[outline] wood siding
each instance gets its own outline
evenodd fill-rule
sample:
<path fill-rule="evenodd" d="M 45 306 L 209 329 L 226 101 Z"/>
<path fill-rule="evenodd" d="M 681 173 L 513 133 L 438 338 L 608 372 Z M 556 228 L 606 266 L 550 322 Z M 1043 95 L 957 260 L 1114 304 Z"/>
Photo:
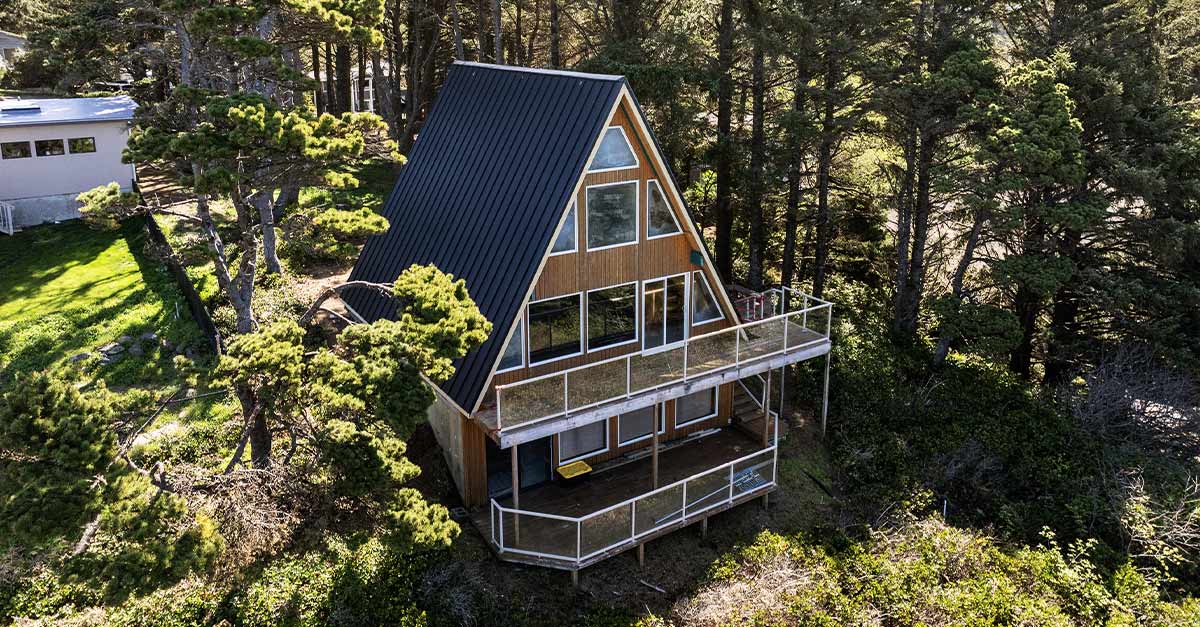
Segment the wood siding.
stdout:
<path fill-rule="evenodd" d="M 532 300 L 581 293 L 586 302 L 586 291 L 695 271 L 703 271 L 715 294 L 724 288 L 711 267 L 698 267 L 691 262 L 691 252 L 702 248 L 686 227 L 687 214 L 665 187 L 671 184 L 667 174 L 653 161 L 647 138 L 641 136 L 631 118 L 631 103 L 624 99 L 614 114 L 611 126 L 622 126 L 640 164 L 635 168 L 587 174 L 576 198 L 576 252 L 549 256 L 534 289 Z M 594 251 L 587 251 L 586 189 L 589 185 L 637 180 L 639 218 L 638 241 L 634 244 Z M 526 367 L 494 375 L 486 393 L 492 399 L 494 387 L 639 351 L 640 344 L 628 344 L 623 346 L 602 349 L 532 367 Z M 657 180 L 681 227 L 680 234 L 650 239 L 646 238 L 647 183 L 651 180 Z M 729 327 L 733 320 L 731 312 L 725 312 L 725 318 L 689 328 L 691 337 Z M 581 334 L 587 337 L 586 314 L 582 322 Z"/>

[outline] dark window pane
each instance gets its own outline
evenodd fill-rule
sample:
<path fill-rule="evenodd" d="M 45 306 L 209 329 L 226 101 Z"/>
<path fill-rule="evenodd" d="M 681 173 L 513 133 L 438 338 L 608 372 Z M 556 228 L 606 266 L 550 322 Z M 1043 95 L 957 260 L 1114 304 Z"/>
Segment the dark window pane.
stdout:
<path fill-rule="evenodd" d="M 662 236 L 681 232 L 680 228 L 675 219 L 674 214 L 663 194 L 661 188 L 656 181 L 649 181 L 648 186 L 647 211 L 648 237 Z"/>
<path fill-rule="evenodd" d="M 529 329 L 530 363 L 534 363 L 580 352 L 580 319 L 579 314 L 580 296 L 577 294 L 530 304 L 528 317 Z"/>
<path fill-rule="evenodd" d="M 600 452 L 607 449 L 607 420 L 582 426 L 559 434 L 559 455 L 560 463 L 576 458 Z"/>
<path fill-rule="evenodd" d="M 29 142 L 10 142 L 6 143 L 0 143 L 0 158 L 7 159 L 11 159 L 30 158 L 32 154 Z"/>
<path fill-rule="evenodd" d="M 692 314 L 693 324 L 698 324 L 715 320 L 722 318 L 722 315 L 704 273 L 694 272 L 693 277 L 692 297 L 693 305 Z"/>
<path fill-rule="evenodd" d="M 524 351 L 523 342 L 523 328 L 520 320 L 518 320 L 516 328 L 505 350 L 497 370 L 506 370 L 520 367 L 523 363 L 523 355 Z"/>
<path fill-rule="evenodd" d="M 665 294 L 663 280 L 645 282 L 643 298 L 644 310 L 644 321 L 643 346 L 647 349 L 662 346 L 664 342 Z"/>
<path fill-rule="evenodd" d="M 618 426 L 619 444 L 624 445 L 631 441 L 651 435 L 652 425 L 657 421 L 659 431 L 664 430 L 661 418 L 660 404 L 622 414 L 618 418 Z"/>
<path fill-rule="evenodd" d="M 631 284 L 589 292 L 588 297 L 588 349 L 594 349 L 635 340 L 636 336 L 636 286 Z"/>
<path fill-rule="evenodd" d="M 588 248 L 594 248 L 636 242 L 636 232 L 637 182 L 626 183 L 587 188 L 587 222 Z"/>
<path fill-rule="evenodd" d="M 681 397 L 676 400 L 676 411 L 675 426 L 679 426 L 717 414 L 716 401 L 717 388 L 710 388 Z"/>
<path fill-rule="evenodd" d="M 637 166 L 637 160 L 622 131 L 619 127 L 610 127 L 605 133 L 600 146 L 589 170 L 602 170 Z"/>
<path fill-rule="evenodd" d="M 83 137 L 79 138 L 72 138 L 68 140 L 69 149 L 72 154 L 91 153 L 96 152 L 96 148 L 95 139 L 92 137 Z"/>
<path fill-rule="evenodd" d="M 50 140 L 35 140 L 36 153 L 38 157 L 57 156 L 65 154 L 65 149 L 63 140 L 59 139 L 54 139 Z"/>
<path fill-rule="evenodd" d="M 687 275 L 683 275 L 667 279 L 666 314 L 666 342 L 670 344 L 684 340 L 686 336 L 686 289 Z"/>
<path fill-rule="evenodd" d="M 552 253 L 566 252 L 575 250 L 576 246 L 576 204 L 572 203 L 567 217 L 557 238 L 552 248 Z"/>

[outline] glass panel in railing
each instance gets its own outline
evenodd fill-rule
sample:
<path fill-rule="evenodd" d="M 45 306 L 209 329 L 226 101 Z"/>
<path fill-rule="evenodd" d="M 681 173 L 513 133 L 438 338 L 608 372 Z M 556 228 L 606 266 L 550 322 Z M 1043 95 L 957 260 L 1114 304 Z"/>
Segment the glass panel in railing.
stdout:
<path fill-rule="evenodd" d="M 729 496 L 729 467 L 720 467 L 711 471 L 688 480 L 686 484 L 686 515 L 690 516 L 728 500 Z"/>
<path fill-rule="evenodd" d="M 625 358 L 595 365 L 567 373 L 568 399 L 568 410 L 573 411 L 625 396 L 627 383 L 627 363 Z"/>
<path fill-rule="evenodd" d="M 790 349 L 803 346 L 812 343 L 821 339 L 820 335 L 806 326 L 810 321 L 815 323 L 815 318 L 812 318 L 814 311 L 802 311 L 791 314 L 788 318 L 787 339 L 787 347 Z"/>
<path fill-rule="evenodd" d="M 663 527 L 681 519 L 683 515 L 683 486 L 682 484 L 639 498 L 637 502 L 635 514 L 635 531 L 639 535 L 657 528 Z"/>
<path fill-rule="evenodd" d="M 688 344 L 688 376 L 691 377 L 731 366 L 736 363 L 736 355 L 737 345 L 736 328 L 693 338 Z"/>
<path fill-rule="evenodd" d="M 635 354 L 630 356 L 630 362 L 631 391 L 636 392 L 650 389 L 682 380 L 683 376 L 684 348 L 680 346 L 675 348 L 649 354 Z"/>
<path fill-rule="evenodd" d="M 773 480 L 774 452 L 769 450 L 735 463 L 733 469 L 734 497 L 749 493 L 769 485 Z"/>
<path fill-rule="evenodd" d="M 580 535 L 581 557 L 586 557 L 594 553 L 604 551 L 632 538 L 632 504 L 628 504 L 585 518 L 581 521 Z"/>
<path fill-rule="evenodd" d="M 562 375 L 529 381 L 499 390 L 499 415 L 501 428 L 506 428 L 532 421 L 565 413 L 564 383 Z"/>
<path fill-rule="evenodd" d="M 783 350 L 785 318 L 776 318 L 755 323 L 742 327 L 744 334 L 740 344 L 739 356 L 741 361 L 753 360 Z"/>
<path fill-rule="evenodd" d="M 542 517 L 529 513 L 505 512 L 503 516 L 504 523 L 503 536 L 503 548 L 574 560 L 576 556 L 577 531 L 575 522 Z"/>

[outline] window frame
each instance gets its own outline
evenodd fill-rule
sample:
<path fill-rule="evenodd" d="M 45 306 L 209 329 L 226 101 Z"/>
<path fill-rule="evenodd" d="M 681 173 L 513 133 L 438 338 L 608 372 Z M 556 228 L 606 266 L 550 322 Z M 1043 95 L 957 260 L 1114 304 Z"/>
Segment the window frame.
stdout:
<path fill-rule="evenodd" d="M 556 467 L 560 467 L 571 463 L 606 453 L 611 450 L 611 436 L 610 432 L 609 417 L 605 419 L 591 423 L 584 424 L 565 431 L 570 431 L 586 427 L 596 424 L 603 425 L 604 440 L 604 444 L 603 448 L 583 453 L 570 458 L 562 459 L 562 453 L 561 432 L 555 434 L 555 455 L 558 459 Z"/>
<path fill-rule="evenodd" d="M 720 385 L 714 387 L 677 397 L 675 399 L 673 418 L 674 429 L 678 429 L 693 425 L 702 421 L 711 419 L 720 415 L 720 400 L 721 396 L 720 389 Z M 711 389 L 713 396 L 713 412 L 709 414 L 693 419 L 683 423 L 679 423 L 679 399 L 688 396 L 702 392 L 707 392 Z"/>
<path fill-rule="evenodd" d="M 34 140 L 34 153 L 37 158 L 47 158 L 51 157 L 64 156 L 68 154 L 67 149 L 67 144 L 65 140 L 60 138 L 52 138 L 50 139 Z M 41 144 L 53 143 L 57 142 L 58 146 L 61 148 L 62 152 L 55 154 L 41 154 Z"/>
<path fill-rule="evenodd" d="M 620 441 L 620 425 L 622 414 L 616 415 L 617 425 L 617 444 L 618 448 L 638 443 L 653 438 L 654 434 L 653 432 L 625 441 Z M 653 407 L 657 410 L 658 422 L 659 426 L 658 435 L 666 435 L 665 407 L 665 403 L 656 403 Z"/>
<path fill-rule="evenodd" d="M 507 368 L 501 368 L 500 363 L 503 361 L 505 352 L 513 337 L 510 337 L 501 351 L 497 363 L 497 367 L 495 374 L 505 373 L 525 368 L 528 358 L 526 340 L 525 315 L 523 314 L 518 318 L 514 333 L 519 333 L 521 337 L 521 360 L 518 365 Z"/>
<path fill-rule="evenodd" d="M 586 352 L 601 351 L 636 343 L 640 345 L 641 337 L 641 321 L 642 317 L 639 311 L 642 304 L 641 293 L 637 280 L 588 290 L 586 290 L 584 308 L 585 320 L 589 321 L 586 325 L 585 342 L 584 341 Z M 592 293 L 627 286 L 632 285 L 634 290 L 634 339 L 597 347 L 593 349 L 590 345 L 590 319 L 586 317 L 590 312 L 590 297 Z"/>
<path fill-rule="evenodd" d="M 29 140 L 16 140 L 18 141 L 4 142 L 0 142 L 0 159 L 5 160 L 15 160 L 33 158 L 35 153 L 32 142 Z M 28 154 L 16 157 L 6 156 L 3 153 L 3 147 L 7 145 L 14 145 L 23 143 Z"/>
<path fill-rule="evenodd" d="M 672 206 L 665 193 L 661 185 L 657 179 L 648 179 L 646 183 L 645 224 L 646 231 L 645 236 L 647 240 L 653 240 L 660 239 L 682 235 L 684 232 Z M 677 231 L 671 233 L 656 235 L 651 235 L 649 231 L 650 223 L 651 185 L 658 187 L 659 191 L 667 205 L 668 212 Z"/>
<path fill-rule="evenodd" d="M 97 152 L 98 148 L 96 140 L 94 136 L 87 136 L 83 137 L 70 137 L 66 139 L 66 145 L 68 154 L 93 154 Z M 91 144 L 92 150 L 88 151 L 73 151 L 71 142 L 80 140 L 90 140 Z"/>
<path fill-rule="evenodd" d="M 645 293 L 645 284 L 661 282 L 664 288 L 664 304 L 666 297 L 667 280 L 684 275 L 684 299 L 685 303 L 683 328 L 684 336 L 681 340 L 671 343 L 666 343 L 666 320 L 664 316 L 663 329 L 664 345 L 647 348 L 643 343 L 640 350 L 644 354 L 652 354 L 677 348 L 687 343 L 691 336 L 691 284 L 690 277 L 691 271 L 688 271 L 640 281 L 639 297 L 641 310 L 638 314 L 642 321 L 641 327 L 644 327 L 645 313 L 644 307 Z"/>
<path fill-rule="evenodd" d="M 613 129 L 617 129 L 620 133 L 634 160 L 633 165 L 599 169 L 591 169 L 590 167 L 595 158 L 596 154 L 593 154 L 589 162 L 586 174 L 594 174 L 633 169 L 641 166 L 639 158 L 623 126 L 619 124 L 606 126 L 596 147 L 596 153 L 599 153 L 599 148 L 608 132 Z"/>
<path fill-rule="evenodd" d="M 559 230 L 555 232 L 554 239 L 551 244 L 551 252 L 547 255 L 551 257 L 562 255 L 577 253 L 579 250 L 579 237 L 578 220 L 579 218 L 577 204 L 577 199 L 572 199 L 567 211 L 568 215 L 574 214 L 574 219 L 569 221 L 574 232 L 573 242 L 573 246 L 570 250 L 554 251 L 554 247 L 562 233 L 562 227 L 566 226 L 568 221 L 564 220 L 560 226 Z"/>
<path fill-rule="evenodd" d="M 690 300 L 691 327 L 706 325 L 725 319 L 725 315 L 721 308 L 720 302 L 717 298 L 708 281 L 708 278 L 702 270 L 696 270 L 692 272 L 693 276 L 692 281 L 693 286 Z M 702 285 L 716 306 L 717 313 L 717 317 L 700 321 L 695 320 L 695 303 L 694 298 L 696 287 L 695 275 L 700 275 Z"/>
<path fill-rule="evenodd" d="M 589 240 L 585 245 L 588 252 L 598 251 L 639 244 L 641 227 L 640 220 L 641 207 L 640 196 L 640 185 L 638 180 L 626 180 L 613 182 L 588 185 L 584 187 L 586 229 Z M 634 189 L 634 205 L 633 212 L 634 220 L 633 237 L 632 241 L 604 245 L 592 248 L 590 240 L 592 232 L 590 221 L 591 211 L 589 191 L 595 188 L 622 186 L 632 185 Z"/>
<path fill-rule="evenodd" d="M 586 324 L 584 302 L 584 296 L 582 292 L 574 292 L 535 300 L 531 299 L 526 305 L 523 317 L 526 325 L 526 365 L 530 368 L 567 359 L 585 354 L 585 336 Z M 529 316 L 529 309 L 532 305 L 548 301 L 572 297 L 578 297 L 579 321 L 578 351 L 573 353 L 535 362 L 532 359 L 532 349 L 528 332 L 532 330 L 531 320 Z"/>

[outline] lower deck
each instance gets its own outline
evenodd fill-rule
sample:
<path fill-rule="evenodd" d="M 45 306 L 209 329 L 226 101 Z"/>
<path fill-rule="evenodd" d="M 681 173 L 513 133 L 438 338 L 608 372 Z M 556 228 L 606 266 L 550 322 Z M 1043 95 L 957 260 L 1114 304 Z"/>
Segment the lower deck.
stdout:
<path fill-rule="evenodd" d="M 654 460 L 650 452 L 603 468 L 574 480 L 557 480 L 520 491 L 516 504 L 510 496 L 497 501 L 498 506 L 540 515 L 503 511 L 494 506 L 479 508 L 472 513 L 472 522 L 502 559 L 570 570 L 576 570 L 774 490 L 774 451 L 764 446 L 762 435 L 736 425 L 700 433 L 661 445 L 657 461 L 658 481 L 654 482 Z"/>

